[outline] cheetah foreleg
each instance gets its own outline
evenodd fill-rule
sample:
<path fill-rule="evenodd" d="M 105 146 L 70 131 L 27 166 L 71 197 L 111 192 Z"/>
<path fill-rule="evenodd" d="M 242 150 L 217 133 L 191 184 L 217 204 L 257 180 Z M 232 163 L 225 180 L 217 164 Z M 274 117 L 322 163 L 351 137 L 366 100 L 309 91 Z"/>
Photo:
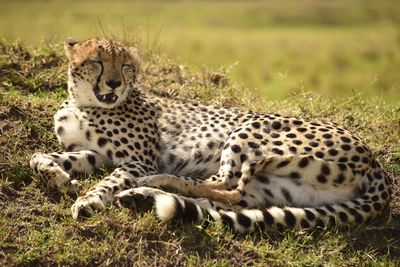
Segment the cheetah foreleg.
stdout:
<path fill-rule="evenodd" d="M 75 219 L 79 217 L 89 217 L 96 210 L 100 210 L 104 209 L 106 205 L 114 200 L 114 195 L 121 191 L 137 186 L 137 182 L 135 180 L 139 177 L 155 174 L 155 170 L 153 168 L 139 162 L 131 162 L 120 165 L 109 175 L 91 189 L 83 196 L 79 197 L 75 202 L 71 208 L 72 214 Z"/>

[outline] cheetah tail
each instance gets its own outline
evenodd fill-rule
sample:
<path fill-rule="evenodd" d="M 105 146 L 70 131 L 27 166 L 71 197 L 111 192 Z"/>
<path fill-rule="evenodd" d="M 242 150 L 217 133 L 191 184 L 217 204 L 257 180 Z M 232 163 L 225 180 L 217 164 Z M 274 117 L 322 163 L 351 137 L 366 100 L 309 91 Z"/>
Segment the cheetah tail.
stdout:
<path fill-rule="evenodd" d="M 207 219 L 213 221 L 220 221 L 225 225 L 237 232 L 248 232 L 253 231 L 259 227 L 269 227 L 273 226 L 280 230 L 284 228 L 308 228 L 332 226 L 342 227 L 347 226 L 358 225 L 369 222 L 380 215 L 388 205 L 391 191 L 389 178 L 383 170 L 380 169 L 369 175 L 374 175 L 374 181 L 361 196 L 343 203 L 306 208 L 286 207 L 281 208 L 276 206 L 264 209 L 245 209 L 238 211 L 216 210 L 214 202 L 203 199 L 192 199 L 172 194 L 164 195 L 160 195 L 156 197 L 156 210 L 158 215 L 161 220 L 166 221 L 178 219 L 183 219 L 184 221 L 199 222 L 203 219 Z"/>

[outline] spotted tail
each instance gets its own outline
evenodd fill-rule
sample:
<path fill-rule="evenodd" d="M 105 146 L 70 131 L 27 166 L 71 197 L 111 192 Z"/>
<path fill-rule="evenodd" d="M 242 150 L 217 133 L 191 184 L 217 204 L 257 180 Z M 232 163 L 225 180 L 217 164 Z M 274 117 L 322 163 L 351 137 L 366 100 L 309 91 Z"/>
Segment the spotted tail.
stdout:
<path fill-rule="evenodd" d="M 156 197 L 156 211 L 161 220 L 166 221 L 178 219 L 182 219 L 186 221 L 198 222 L 205 218 L 215 221 L 220 221 L 237 232 L 247 232 L 252 231 L 258 227 L 263 227 L 274 226 L 278 229 L 289 228 L 309 228 L 330 226 L 332 225 L 338 227 L 365 224 L 378 217 L 388 205 L 391 193 L 389 176 L 381 168 L 377 168 L 367 174 L 369 185 L 361 196 L 343 203 L 306 208 L 286 207 L 273 207 L 262 209 L 244 209 L 237 211 L 216 210 L 213 202 L 203 199 L 192 199 L 183 197 L 176 195 L 160 195 Z"/>

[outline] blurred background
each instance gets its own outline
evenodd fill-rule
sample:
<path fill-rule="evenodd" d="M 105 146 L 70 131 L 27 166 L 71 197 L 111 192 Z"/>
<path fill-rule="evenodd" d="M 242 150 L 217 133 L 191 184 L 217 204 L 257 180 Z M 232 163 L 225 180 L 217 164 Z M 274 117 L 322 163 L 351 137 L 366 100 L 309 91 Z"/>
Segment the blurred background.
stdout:
<path fill-rule="evenodd" d="M 281 99 L 298 92 L 311 91 L 335 98 L 347 97 L 359 93 L 365 98 L 380 97 L 389 102 L 400 101 L 400 1 L 370 0 L 351 1 L 347 0 L 259 1 L 161 1 L 139 1 L 117 0 L 112 1 L 76 0 L 40 0 L 22 1 L 0 1 L 0 37 L 11 41 L 18 40 L 27 45 L 37 46 L 57 43 L 70 36 L 82 39 L 104 35 L 139 44 L 142 48 L 163 54 L 195 69 L 206 67 L 223 68 L 230 73 L 231 78 L 247 87 L 257 88 L 259 93 L 269 99 Z"/>

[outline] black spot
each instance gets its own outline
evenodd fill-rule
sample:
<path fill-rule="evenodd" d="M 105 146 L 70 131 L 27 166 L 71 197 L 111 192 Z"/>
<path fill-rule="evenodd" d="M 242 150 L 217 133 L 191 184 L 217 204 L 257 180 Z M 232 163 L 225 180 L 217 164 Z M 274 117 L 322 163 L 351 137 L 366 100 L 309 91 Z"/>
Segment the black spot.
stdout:
<path fill-rule="evenodd" d="M 62 135 L 64 132 L 64 128 L 61 126 L 57 128 L 57 133 L 58 135 Z"/>
<path fill-rule="evenodd" d="M 283 143 L 280 141 L 273 141 L 272 144 L 277 146 L 281 146 Z"/>
<path fill-rule="evenodd" d="M 309 162 L 308 158 L 305 157 L 300 160 L 298 165 L 300 166 L 298 167 L 305 168 L 307 165 L 308 167 Z"/>
<path fill-rule="evenodd" d="M 139 142 L 135 142 L 134 145 L 134 147 L 138 150 L 142 149 L 141 148 L 141 144 Z"/>
<path fill-rule="evenodd" d="M 85 135 L 87 140 L 91 140 L 91 133 L 88 129 L 85 133 Z"/>
<path fill-rule="evenodd" d="M 226 214 L 222 214 L 221 216 L 221 220 L 224 225 L 230 227 L 228 228 L 232 228 L 234 227 L 234 223 L 232 219 L 233 218 L 231 218 L 227 215 Z"/>
<path fill-rule="evenodd" d="M 329 149 L 328 152 L 328 154 L 332 156 L 336 156 L 338 153 L 338 151 L 334 149 Z"/>
<path fill-rule="evenodd" d="M 232 144 L 231 149 L 234 153 L 240 153 L 241 151 L 241 149 L 239 145 L 233 145 Z"/>
<path fill-rule="evenodd" d="M 259 148 L 259 145 L 256 143 L 252 142 L 248 142 L 248 145 L 250 148 L 257 149 Z"/>
<path fill-rule="evenodd" d="M 241 154 L 240 156 L 240 160 L 242 163 L 245 162 L 248 158 L 249 157 L 245 154 Z"/>
<path fill-rule="evenodd" d="M 130 170 L 129 172 L 132 176 L 137 177 L 141 176 L 140 175 L 139 172 L 138 172 L 134 170 Z"/>
<path fill-rule="evenodd" d="M 254 138 L 258 139 L 262 139 L 264 137 L 262 135 L 257 133 L 253 133 Z"/>
<path fill-rule="evenodd" d="M 307 130 L 307 128 L 301 127 L 297 128 L 297 131 L 302 132 L 306 132 Z"/>
<path fill-rule="evenodd" d="M 322 173 L 326 175 L 329 175 L 330 174 L 330 170 L 328 166 L 325 164 L 323 164 L 321 168 Z"/>
<path fill-rule="evenodd" d="M 314 213 L 309 210 L 305 209 L 307 210 L 304 210 L 307 218 L 308 220 L 313 221 L 316 217 Z"/>
<path fill-rule="evenodd" d="M 296 138 L 297 137 L 296 134 L 292 133 L 290 133 L 286 135 L 286 137 L 291 138 Z"/>
<path fill-rule="evenodd" d="M 124 157 L 124 153 L 120 151 L 118 151 L 115 153 L 116 157 L 120 158 Z"/>
<path fill-rule="evenodd" d="M 360 147 L 356 147 L 356 151 L 359 153 L 364 153 L 365 152 L 364 148 Z"/>
<path fill-rule="evenodd" d="M 300 223 L 301 227 L 304 228 L 309 228 L 310 226 L 309 222 L 307 220 L 303 219 L 302 219 Z"/>
<path fill-rule="evenodd" d="M 239 137 L 243 139 L 247 139 L 248 137 L 249 136 L 245 133 L 241 133 L 240 132 Z"/>
<path fill-rule="evenodd" d="M 281 124 L 280 122 L 276 121 L 274 121 L 271 126 L 272 126 L 272 128 L 276 130 L 280 129 L 282 125 Z"/>
<path fill-rule="evenodd" d="M 299 179 L 300 178 L 300 174 L 296 172 L 291 172 L 289 175 L 290 178 L 295 179 Z"/>
<path fill-rule="evenodd" d="M 237 216 L 237 220 L 239 224 L 243 226 L 243 227 L 247 229 L 250 228 L 251 224 L 251 222 L 250 218 L 243 214 L 242 213 L 238 213 Z"/>
<path fill-rule="evenodd" d="M 261 213 L 263 213 L 263 220 L 265 224 L 269 225 L 273 225 L 275 220 L 274 219 L 270 213 L 267 211 L 265 210 Z"/>
<path fill-rule="evenodd" d="M 194 222 L 198 221 L 198 211 L 195 205 L 190 201 L 184 200 L 185 207 L 183 212 L 183 216 L 182 217 L 184 221 Z"/>
<path fill-rule="evenodd" d="M 238 202 L 238 205 L 244 208 L 245 208 L 249 205 L 248 204 L 245 200 L 242 200 Z"/>
<path fill-rule="evenodd" d="M 292 203 L 293 201 L 293 199 L 289 191 L 285 188 L 281 188 L 281 190 L 282 194 L 289 203 Z"/>
<path fill-rule="evenodd" d="M 339 138 L 341 139 L 341 140 L 346 143 L 350 143 L 352 141 L 347 137 L 343 136 Z"/>
<path fill-rule="evenodd" d="M 315 138 L 315 135 L 313 134 L 305 134 L 305 136 L 307 139 L 311 139 Z"/>
<path fill-rule="evenodd" d="M 284 210 L 285 215 L 284 219 L 287 225 L 292 228 L 294 227 L 296 223 L 296 219 L 292 212 L 288 210 Z"/>
<path fill-rule="evenodd" d="M 330 205 L 325 205 L 325 208 L 331 212 L 335 212 L 336 210 Z"/>
<path fill-rule="evenodd" d="M 341 221 L 346 222 L 348 221 L 348 215 L 344 212 L 338 212 L 338 215 Z"/>
<path fill-rule="evenodd" d="M 316 227 L 323 227 L 321 228 L 325 227 L 325 224 L 324 223 L 321 219 L 317 219 L 316 222 Z"/>
<path fill-rule="evenodd" d="M 345 178 L 343 174 L 339 174 L 338 176 L 334 181 L 335 183 L 342 184 L 344 182 Z"/>
<path fill-rule="evenodd" d="M 305 149 L 304 150 L 309 152 L 313 149 L 311 147 L 307 146 L 303 148 Z"/>
<path fill-rule="evenodd" d="M 319 151 L 318 152 L 317 151 L 315 155 L 317 156 L 315 157 L 322 158 L 325 156 L 323 152 Z"/>
<path fill-rule="evenodd" d="M 345 151 L 350 151 L 351 150 L 351 146 L 347 144 L 344 144 L 340 147 Z"/>
<path fill-rule="evenodd" d="M 323 216 L 327 215 L 326 211 L 320 208 L 316 208 L 315 210 L 320 214 Z"/>
<path fill-rule="evenodd" d="M 364 212 L 370 212 L 371 210 L 371 209 L 370 205 L 366 204 L 362 205 L 361 207 Z"/>
<path fill-rule="evenodd" d="M 312 147 L 317 147 L 320 145 L 316 142 L 312 141 L 313 142 L 309 142 L 309 145 Z"/>
<path fill-rule="evenodd" d="M 358 213 L 356 213 L 353 215 L 355 219 L 356 224 L 357 223 L 358 224 L 362 224 L 363 222 L 363 217 Z"/>
<path fill-rule="evenodd" d="M 273 148 L 271 151 L 276 154 L 281 155 L 285 154 L 284 153 L 282 150 L 275 148 Z"/>
<path fill-rule="evenodd" d="M 380 179 L 382 179 L 382 175 L 380 173 L 376 172 L 374 172 L 373 175 L 375 178 L 379 180 Z"/>
<path fill-rule="evenodd" d="M 65 171 L 67 171 L 71 169 L 72 167 L 72 165 L 70 161 L 66 161 L 63 163 L 63 167 Z"/>
<path fill-rule="evenodd" d="M 107 140 L 106 138 L 101 137 L 97 140 L 99 141 L 97 142 L 100 147 L 102 147 L 106 145 L 108 141 Z"/>
<path fill-rule="evenodd" d="M 111 150 L 107 150 L 107 154 L 108 158 L 112 159 L 113 158 L 113 154 Z"/>
<path fill-rule="evenodd" d="M 255 128 L 257 129 L 261 127 L 260 123 L 258 122 L 253 122 L 251 125 Z"/>
<path fill-rule="evenodd" d="M 302 121 L 298 120 L 293 120 L 293 124 L 296 125 L 301 125 L 304 123 Z"/>
<path fill-rule="evenodd" d="M 271 138 L 275 138 L 273 139 L 278 138 L 280 137 L 280 134 L 277 133 L 272 133 L 271 136 L 270 134 Z"/>
<path fill-rule="evenodd" d="M 379 203 L 374 203 L 373 205 L 375 210 L 378 211 L 380 211 L 382 209 L 382 205 Z"/>
<path fill-rule="evenodd" d="M 324 142 L 326 146 L 328 146 L 329 147 L 334 145 L 334 142 L 330 140 L 328 140 Z"/>
<path fill-rule="evenodd" d="M 286 161 L 281 161 L 280 163 L 276 165 L 277 168 L 281 168 L 286 166 L 292 161 L 288 160 L 284 160 Z"/>
<path fill-rule="evenodd" d="M 327 182 L 327 178 L 323 175 L 318 175 L 317 178 L 318 182 L 322 183 L 326 183 Z"/>
<path fill-rule="evenodd" d="M 324 134 L 321 136 L 325 138 L 328 139 L 332 138 L 332 134 L 325 133 L 327 134 Z"/>
<path fill-rule="evenodd" d="M 93 166 L 95 166 L 96 162 L 96 160 L 95 156 L 94 156 L 90 154 L 88 154 L 87 157 L 88 162 Z"/>
<path fill-rule="evenodd" d="M 303 142 L 300 140 L 293 140 L 293 143 L 296 145 L 301 145 Z"/>
<path fill-rule="evenodd" d="M 263 188 L 263 190 L 267 196 L 270 196 L 268 197 L 273 198 L 273 194 L 272 193 L 269 189 L 265 188 Z"/>
<path fill-rule="evenodd" d="M 270 181 L 268 176 L 259 174 L 255 176 L 257 180 L 261 182 L 262 183 L 268 184 Z"/>

